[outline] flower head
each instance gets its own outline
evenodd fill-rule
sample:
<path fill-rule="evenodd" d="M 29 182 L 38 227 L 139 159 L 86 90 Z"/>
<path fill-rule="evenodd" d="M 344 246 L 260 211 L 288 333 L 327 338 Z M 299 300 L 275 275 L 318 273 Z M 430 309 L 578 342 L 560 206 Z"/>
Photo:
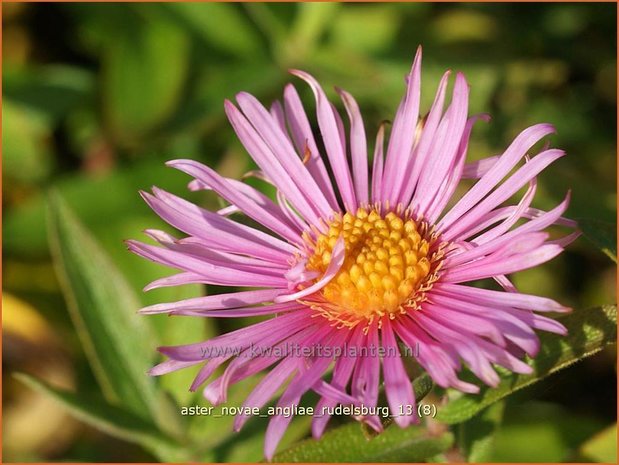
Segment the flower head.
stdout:
<path fill-rule="evenodd" d="M 341 403 L 369 409 L 376 408 L 381 380 L 395 422 L 402 428 L 416 421 L 414 392 L 402 359 L 399 344 L 414 351 L 417 361 L 438 385 L 473 393 L 480 388 L 457 377 L 464 364 L 487 385 L 496 386 L 499 381 L 494 364 L 522 374 L 532 370 L 521 358 L 535 355 L 540 348 L 535 329 L 564 334 L 566 329 L 558 322 L 537 312 L 564 312 L 570 310 L 549 298 L 519 293 L 506 275 L 538 265 L 556 257 L 579 233 L 552 240 L 544 230 L 553 224 L 575 228 L 575 223 L 562 217 L 569 197 L 548 212 L 531 207 L 536 188 L 536 176 L 565 153 L 548 147 L 531 157 L 532 146 L 555 131 L 549 124 L 538 124 L 522 131 L 502 154 L 469 163 L 465 161 L 473 123 L 487 115 L 468 116 L 469 87 L 463 75 L 457 72 L 449 106 L 444 110 L 449 71 L 441 79 L 435 99 L 425 119 L 419 116 L 421 49 L 406 79 L 406 91 L 395 116 L 385 151 L 385 124 L 378 130 L 370 167 L 364 124 L 353 96 L 338 89 L 349 120 L 348 132 L 335 106 L 330 103 L 320 85 L 306 72 L 291 71 L 310 85 L 314 94 L 320 138 L 316 139 L 295 87 L 287 85 L 283 99 L 268 110 L 248 93 L 237 94 L 238 107 L 226 100 L 225 112 L 242 143 L 260 169 L 252 174 L 277 187 L 275 201 L 243 182 L 220 176 L 210 168 L 191 160 L 174 160 L 168 164 L 192 176 L 191 189 L 212 189 L 231 205 L 217 212 L 208 211 L 160 189 L 142 195 L 155 212 L 189 237 L 178 239 L 160 231 L 146 231 L 161 247 L 129 241 L 130 250 L 148 259 L 181 270 L 178 274 L 150 283 L 149 288 L 195 283 L 252 288 L 240 292 L 214 295 L 146 307 L 141 312 L 223 318 L 272 315 L 259 323 L 202 342 L 158 349 L 170 358 L 150 371 L 154 376 L 197 364 L 202 366 L 190 389 L 201 387 L 221 365 L 228 363 L 223 373 L 204 387 L 204 396 L 213 403 L 225 402 L 228 386 L 271 367 L 245 401 L 244 406 L 263 407 L 285 385 L 277 406 L 295 406 L 309 389 L 321 395 L 312 424 L 313 436 L 320 437 L 329 420 L 328 408 Z M 271 419 L 266 433 L 265 454 L 270 459 L 291 418 L 277 415 Z M 355 417 L 379 431 L 383 426 L 376 413 L 368 409 L 368 414 Z M 239 211 L 264 227 L 259 230 L 228 218 Z M 489 290 L 465 284 L 492 278 L 502 290 Z M 463 196 L 454 195 L 463 178 L 476 181 Z M 504 205 L 525 186 L 527 190 L 516 205 Z M 240 414 L 234 422 L 239 430 L 249 417 Z M 319 347 L 332 349 L 327 354 L 310 349 Z"/>

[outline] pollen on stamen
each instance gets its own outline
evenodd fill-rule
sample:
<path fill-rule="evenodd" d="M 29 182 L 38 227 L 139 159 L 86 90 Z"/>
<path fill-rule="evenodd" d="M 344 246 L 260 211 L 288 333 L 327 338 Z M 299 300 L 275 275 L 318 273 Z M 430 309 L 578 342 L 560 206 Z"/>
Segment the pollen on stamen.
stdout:
<path fill-rule="evenodd" d="M 328 284 L 321 289 L 319 297 L 312 302 L 312 307 L 319 309 L 326 316 L 347 325 L 384 316 L 392 317 L 403 311 L 403 307 L 414 302 L 420 291 L 431 277 L 436 256 L 430 253 L 432 238 L 428 237 L 426 225 L 418 222 L 400 209 L 381 215 L 378 208 L 360 208 L 354 213 L 337 214 L 327 225 L 326 232 L 316 235 L 310 245 L 311 254 L 307 261 L 306 269 L 323 275 L 331 260 L 333 248 L 339 237 L 343 237 L 345 248 L 345 260 L 339 271 Z"/>

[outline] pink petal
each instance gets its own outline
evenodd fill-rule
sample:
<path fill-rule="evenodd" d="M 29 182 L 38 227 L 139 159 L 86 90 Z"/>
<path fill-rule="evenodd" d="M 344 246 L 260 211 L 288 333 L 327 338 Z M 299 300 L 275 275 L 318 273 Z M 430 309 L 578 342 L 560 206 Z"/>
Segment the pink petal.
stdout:
<path fill-rule="evenodd" d="M 319 357 L 305 370 L 297 375 L 289 385 L 278 402 L 278 407 L 290 407 L 298 404 L 302 395 L 318 381 L 332 362 L 332 359 L 327 357 Z M 274 455 L 277 445 L 280 441 L 293 416 L 286 417 L 278 415 L 271 418 L 267 427 L 265 439 L 265 456 L 269 461 Z M 336 331 L 331 339 L 324 344 L 333 347 L 339 347 L 347 336 L 347 329 Z"/>
<path fill-rule="evenodd" d="M 352 179 L 343 145 L 338 127 L 338 122 L 330 103 L 321 87 L 313 77 L 303 71 L 295 70 L 290 70 L 291 73 L 307 82 L 310 86 L 315 96 L 317 108 L 317 113 L 318 123 L 322 136 L 329 161 L 341 196 L 345 205 L 349 211 L 355 211 L 357 204 Z"/>
<path fill-rule="evenodd" d="M 402 361 L 399 349 L 396 342 L 390 319 L 384 319 L 382 330 L 382 344 L 385 350 L 385 355 L 383 358 L 383 372 L 386 397 L 395 421 L 399 426 L 403 428 L 408 426 L 412 423 L 420 421 L 416 415 L 416 403 L 411 382 L 407 374 Z"/>
<path fill-rule="evenodd" d="M 191 160 L 174 160 L 166 163 L 166 164 L 182 171 L 202 181 L 205 185 L 209 186 L 223 198 L 237 207 L 249 217 L 260 223 L 294 244 L 299 244 L 303 242 L 298 229 L 291 225 L 278 207 L 268 198 L 251 187 L 239 182 L 234 182 L 221 176 L 207 166 Z"/>
<path fill-rule="evenodd" d="M 551 299 L 527 294 L 506 292 L 476 288 L 475 287 L 446 283 L 436 283 L 432 290 L 447 293 L 457 299 L 465 299 L 470 302 L 477 302 L 486 305 L 492 305 L 512 307 L 539 311 L 566 312 L 570 309 Z"/>
<path fill-rule="evenodd" d="M 406 175 L 406 182 L 402 183 L 401 190 L 396 197 L 392 199 L 395 202 L 405 205 L 409 204 L 414 191 L 419 181 L 422 170 L 427 158 L 432 155 L 430 149 L 432 144 L 443 113 L 444 100 L 450 71 L 447 71 L 443 76 L 439 84 L 435 98 L 420 135 L 419 140 L 413 149 L 412 153 L 408 158 L 407 164 L 401 168 Z"/>
<path fill-rule="evenodd" d="M 406 173 L 403 169 L 407 164 L 413 148 L 416 127 L 419 114 L 419 110 L 421 89 L 420 76 L 422 49 L 418 47 L 411 70 L 407 78 L 407 87 L 406 92 L 400 104 L 394 120 L 385 160 L 385 165 L 382 183 L 383 187 L 381 201 L 395 199 L 405 179 Z"/>
<path fill-rule="evenodd" d="M 518 191 L 523 186 L 553 162 L 565 155 L 563 151 L 555 149 L 550 149 L 540 154 L 527 163 L 518 170 L 505 182 L 483 200 L 469 210 L 467 214 L 460 218 L 450 227 L 446 229 L 443 236 L 444 240 L 450 240 L 455 237 L 465 229 L 477 222 L 486 214 L 501 203 L 508 199 Z"/>
<path fill-rule="evenodd" d="M 286 287 L 288 281 L 283 277 L 276 277 L 254 272 L 242 271 L 238 269 L 217 266 L 187 254 L 145 244 L 135 241 L 127 241 L 126 244 L 131 251 L 151 261 L 182 270 L 187 271 L 201 275 L 207 283 L 216 285 L 239 286 L 253 286 L 276 287 L 282 288 Z"/>
<path fill-rule="evenodd" d="M 307 168 L 314 178 L 327 199 L 332 209 L 337 211 L 338 203 L 330 179 L 322 158 L 316 144 L 312 130 L 305 111 L 297 92 L 292 84 L 288 84 L 284 90 L 284 102 L 286 115 L 297 150 L 300 154 L 304 155 L 309 149 L 309 158 L 306 163 Z"/>
<path fill-rule="evenodd" d="M 371 192 L 372 202 L 379 202 L 381 197 L 384 156 L 383 158 L 384 142 L 384 124 L 381 124 L 378 131 L 375 144 L 372 173 L 372 190 Z"/>
<path fill-rule="evenodd" d="M 248 255 L 279 263 L 286 263 L 290 257 L 297 249 L 293 246 L 279 239 L 259 231 L 198 207 L 180 198 L 159 189 L 153 188 L 156 197 L 144 192 L 141 193 L 144 199 L 155 212 L 171 225 L 184 232 L 201 238 L 215 250 Z"/>
<path fill-rule="evenodd" d="M 291 142 L 286 135 L 274 122 L 267 111 L 255 97 L 245 91 L 236 95 L 237 102 L 251 124 L 270 149 L 273 155 L 285 170 L 289 177 L 295 184 L 317 212 L 324 218 L 332 213 L 332 209 L 318 186 L 298 156 Z M 279 182 L 279 178 L 271 177 L 274 181 Z"/>
<path fill-rule="evenodd" d="M 176 286 L 190 284 L 206 284 L 205 280 L 202 276 L 195 273 L 187 272 L 182 272 L 174 275 L 169 276 L 157 279 L 153 281 L 143 288 L 144 292 L 154 289 L 163 287 Z"/>
<path fill-rule="evenodd" d="M 440 124 L 430 150 L 433 156 L 427 159 L 422 171 L 431 173 L 431 175 L 421 177 L 411 201 L 413 207 L 421 216 L 426 216 L 426 211 L 433 202 L 442 203 L 437 197 L 442 183 L 450 175 L 450 171 L 459 171 L 455 166 L 457 156 L 463 138 L 467 120 L 468 108 L 469 87 L 462 73 L 457 73 L 454 88 L 452 100 L 443 120 Z M 461 157 L 460 164 L 464 162 L 465 158 Z"/>
<path fill-rule="evenodd" d="M 277 186 L 291 202 L 303 217 L 311 223 L 316 223 L 321 215 L 316 211 L 308 195 L 294 179 L 301 177 L 304 170 L 298 157 L 290 157 L 282 159 L 274 154 L 271 147 L 265 142 L 261 136 L 248 120 L 230 101 L 225 101 L 225 109 L 227 116 L 239 138 L 251 156 L 269 179 L 277 182 Z"/>
<path fill-rule="evenodd" d="M 462 179 L 478 179 L 480 178 L 493 167 L 498 160 L 500 156 L 492 156 L 479 160 L 471 162 L 465 164 L 464 169 L 462 175 Z"/>
<path fill-rule="evenodd" d="M 462 265 L 460 269 L 446 270 L 442 275 L 441 279 L 445 282 L 457 283 L 460 282 L 466 282 L 490 277 L 502 274 L 508 274 L 534 267 L 540 264 L 550 260 L 558 255 L 563 249 L 556 245 L 544 245 L 526 254 L 510 256 L 511 257 L 500 257 L 496 259 L 485 259 L 481 262 L 471 265 Z"/>
<path fill-rule="evenodd" d="M 202 362 L 198 361 L 183 361 L 171 360 L 167 360 L 161 363 L 160 363 L 149 370 L 148 374 L 152 376 L 160 376 L 166 374 L 189 367 Z"/>
<path fill-rule="evenodd" d="M 331 260 L 322 278 L 312 285 L 306 288 L 294 293 L 286 295 L 280 295 L 273 300 L 277 303 L 293 301 L 312 294 L 318 291 L 328 284 L 335 276 L 339 271 L 344 262 L 345 254 L 345 245 L 343 237 L 339 237 L 333 248 Z"/>
<path fill-rule="evenodd" d="M 145 314 L 169 313 L 173 311 L 188 310 L 203 310 L 201 311 L 237 308 L 272 301 L 281 291 L 274 289 L 265 289 L 263 290 L 257 290 L 220 294 L 202 297 L 193 298 L 169 303 L 156 304 L 142 308 L 139 312 Z"/>
<path fill-rule="evenodd" d="M 352 160 L 353 178 L 357 201 L 361 204 L 367 204 L 369 199 L 368 194 L 369 185 L 368 178 L 368 161 L 366 136 L 362 117 L 357 102 L 350 94 L 343 90 L 338 90 L 347 111 L 350 121 L 350 140 Z"/>
<path fill-rule="evenodd" d="M 459 218 L 473 207 L 497 185 L 513 168 L 526 154 L 529 149 L 542 138 L 553 132 L 554 128 L 550 125 L 546 124 L 538 124 L 527 129 L 518 135 L 510 146 L 499 159 L 441 220 L 438 225 L 438 230 L 446 230 Z"/>
<path fill-rule="evenodd" d="M 283 334 L 307 323 L 311 316 L 308 312 L 292 312 L 234 331 L 216 337 L 203 342 L 177 346 L 164 346 L 158 348 L 159 352 L 173 359 L 181 361 L 199 361 L 204 360 L 220 349 L 234 354 L 245 348 L 251 344 L 257 342 L 267 334 L 273 333 L 275 331 Z"/>
<path fill-rule="evenodd" d="M 450 200 L 461 180 L 465 161 L 468 149 L 468 145 L 473 126 L 478 120 L 489 121 L 489 116 L 485 114 L 479 114 L 471 117 L 467 120 L 460 143 L 453 161 L 451 169 L 440 187 L 433 201 L 428 207 L 425 217 L 434 224 Z"/>

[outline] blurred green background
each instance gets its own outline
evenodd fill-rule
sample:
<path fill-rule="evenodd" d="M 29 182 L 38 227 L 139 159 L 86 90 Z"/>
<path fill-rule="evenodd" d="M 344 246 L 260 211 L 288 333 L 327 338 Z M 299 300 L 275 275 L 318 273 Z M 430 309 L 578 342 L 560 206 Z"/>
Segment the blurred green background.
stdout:
<path fill-rule="evenodd" d="M 333 97 L 332 86 L 339 85 L 358 98 L 371 140 L 381 121 L 392 118 L 403 89 L 403 80 L 418 44 L 423 44 L 422 105 L 427 110 L 444 69 L 463 70 L 471 86 L 471 112 L 490 112 L 493 122 L 476 126 L 469 152 L 472 159 L 499 153 L 521 129 L 538 122 L 552 122 L 558 129 L 551 143 L 569 154 L 541 176 L 534 206 L 545 209 L 556 205 L 570 187 L 573 194 L 568 216 L 614 223 L 616 212 L 616 5 L 611 3 L 481 4 L 260 4 L 174 3 L 156 4 L 2 4 L 3 16 L 3 184 L 3 461 L 150 461 L 156 459 L 138 446 L 108 436 L 73 420 L 59 407 L 9 376 L 15 371 L 29 372 L 55 385 L 87 393 L 100 390 L 69 316 L 51 261 L 45 224 L 45 195 L 53 186 L 105 249 L 135 290 L 170 271 L 128 254 L 121 240 L 141 237 L 143 228 L 166 228 L 139 198 L 138 191 L 156 185 L 214 209 L 220 205 L 212 195 L 186 192 L 187 177 L 163 166 L 167 159 L 186 157 L 204 161 L 226 176 L 239 177 L 253 166 L 224 117 L 223 101 L 243 89 L 267 104 L 280 97 L 291 67 L 313 73 Z M 616 409 L 615 350 L 607 350 L 510 398 L 492 459 L 502 461 L 614 461 Z M 615 301 L 616 265 L 582 237 L 567 252 L 545 266 L 514 276 L 520 290 L 548 295 L 577 309 Z M 151 353 L 158 344 L 192 342 L 243 323 L 145 316 L 156 331 Z M 213 460 L 260 460 L 263 429 L 231 437 L 220 423 L 216 433 L 205 426 L 205 441 L 212 440 Z M 183 406 L 194 400 L 186 391 L 192 374 L 180 372 L 161 379 L 162 384 Z M 138 293 L 143 305 L 197 295 L 204 290 L 193 287 Z M 288 443 L 307 435 L 307 421 L 300 419 L 287 438 Z M 313 108 L 312 99 L 305 86 L 296 80 L 303 99 Z"/>

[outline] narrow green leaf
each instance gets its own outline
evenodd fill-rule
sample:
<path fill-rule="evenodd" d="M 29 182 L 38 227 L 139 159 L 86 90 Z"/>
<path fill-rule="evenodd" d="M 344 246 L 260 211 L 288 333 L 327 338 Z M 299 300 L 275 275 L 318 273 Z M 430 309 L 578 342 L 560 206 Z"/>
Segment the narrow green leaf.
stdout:
<path fill-rule="evenodd" d="M 498 402 L 490 406 L 479 415 L 474 417 L 468 421 L 459 425 L 459 436 L 458 440 L 462 454 L 466 457 L 469 463 L 490 462 L 494 446 L 494 440 L 495 434 L 502 421 L 505 406 L 503 402 Z"/>
<path fill-rule="evenodd" d="M 286 37 L 288 26 L 282 16 L 277 14 L 273 6 L 267 3 L 257 2 L 245 2 L 241 4 L 256 27 L 268 40 L 271 48 L 277 48 Z M 281 6 L 277 4 L 278 11 L 281 11 Z"/>
<path fill-rule="evenodd" d="M 186 461 L 190 459 L 183 448 L 157 430 L 156 426 L 131 412 L 108 403 L 101 397 L 94 395 L 87 395 L 75 393 L 55 388 L 29 375 L 22 373 L 13 375 L 30 388 L 53 398 L 59 402 L 75 417 L 101 431 L 125 441 L 140 444 L 163 461 Z"/>
<path fill-rule="evenodd" d="M 71 316 L 89 361 L 106 398 L 113 403 L 121 404 L 141 416 L 151 419 L 160 418 L 163 411 L 160 395 L 153 380 L 146 373 L 152 362 L 151 342 L 154 336 L 145 319 L 135 313 L 140 306 L 135 295 L 123 277 L 101 248 L 68 209 L 58 194 L 53 193 L 49 196 L 48 209 L 48 224 L 52 255 Z"/>
<path fill-rule="evenodd" d="M 298 4 L 298 13 L 291 31 L 289 40 L 303 51 L 308 51 L 313 49 L 323 33 L 329 28 L 331 23 L 337 15 L 341 7 L 339 3 L 317 3 L 309 2 Z"/>
<path fill-rule="evenodd" d="M 587 310 L 576 311 L 560 320 L 567 327 L 569 334 L 565 337 L 547 333 L 540 335 L 541 343 L 540 353 L 532 360 L 527 361 L 534 369 L 533 374 L 525 375 L 512 373 L 502 369 L 499 374 L 502 379 L 500 383 L 496 388 L 482 387 L 479 394 L 463 394 L 454 399 L 438 411 L 437 420 L 450 424 L 456 424 L 470 419 L 484 408 L 516 391 L 534 383 L 557 371 L 598 352 L 608 344 L 616 343 L 617 331 L 617 312 L 616 305 L 607 305 Z"/>
<path fill-rule="evenodd" d="M 354 422 L 327 432 L 320 440 L 308 439 L 275 456 L 274 462 L 421 462 L 448 449 L 453 443 L 453 435 L 448 432 L 437 435 L 431 435 L 423 426 L 413 426 L 403 429 L 393 426 L 388 428 L 380 435 L 370 438 L 363 434 L 359 424 Z"/>
<path fill-rule="evenodd" d="M 609 223 L 594 219 L 578 218 L 578 224 L 585 237 L 606 254 L 612 260 L 617 264 L 617 239 L 616 232 L 617 228 L 616 224 Z"/>

